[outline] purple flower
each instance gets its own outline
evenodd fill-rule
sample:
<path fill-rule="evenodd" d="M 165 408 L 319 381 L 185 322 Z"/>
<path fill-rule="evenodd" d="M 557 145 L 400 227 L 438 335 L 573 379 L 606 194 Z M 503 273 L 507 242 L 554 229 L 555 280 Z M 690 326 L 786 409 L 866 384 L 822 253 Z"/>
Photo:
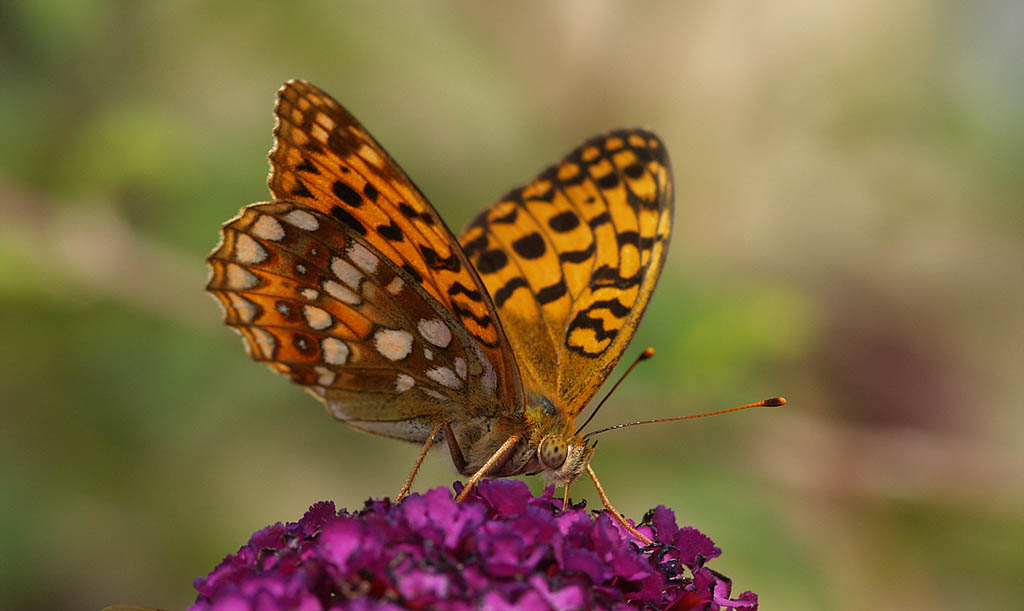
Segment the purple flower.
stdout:
<path fill-rule="evenodd" d="M 722 609 L 757 610 L 757 596 L 750 591 L 732 599 L 730 579 L 704 566 L 721 552 L 710 539 L 692 527 L 678 528 L 672 511 L 661 506 L 649 512 L 637 529 L 655 542 L 644 548 L 603 511 L 588 514 L 580 503 L 564 511 L 550 488 L 536 498 L 520 480 L 485 480 L 461 503 L 454 502 L 452 493 L 442 487 L 408 497 L 398 504 L 370 500 L 359 512 L 336 511 L 332 502 L 318 502 L 296 523 L 272 525 L 252 535 L 250 541 L 194 585 L 199 593 L 192 611 L 246 611 L 348 609 L 436 609 L 467 610 L 629 609 L 633 608 L 712 611 Z"/>

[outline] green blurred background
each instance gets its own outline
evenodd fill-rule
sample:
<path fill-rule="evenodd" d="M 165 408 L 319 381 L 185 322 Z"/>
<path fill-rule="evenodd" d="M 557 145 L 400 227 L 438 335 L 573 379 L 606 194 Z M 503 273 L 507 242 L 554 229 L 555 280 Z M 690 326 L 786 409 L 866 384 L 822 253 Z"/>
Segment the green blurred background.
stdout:
<path fill-rule="evenodd" d="M 513 3 L 161 2 L 35 0 L 0 4 L 0 402 L 0 608 L 88 609 L 119 602 L 181 609 L 195 597 L 191 585 L 266 523 L 296 519 L 317 499 L 357 508 L 365 498 L 395 494 L 418 448 L 360 434 L 330 420 L 310 397 L 249 359 L 202 288 L 219 225 L 245 204 L 264 199 L 274 91 L 288 78 L 309 78 L 351 109 L 406 169 L 456 231 L 482 207 L 592 134 L 620 125 L 650 125 L 668 142 L 677 183 L 677 221 L 666 270 L 626 360 L 651 344 L 658 356 L 631 376 L 598 418 L 600 424 L 697 412 L 785 394 L 788 407 L 605 435 L 593 465 L 618 508 L 636 519 L 657 503 L 674 507 L 681 522 L 702 528 L 725 550 L 713 566 L 761 595 L 764 609 L 968 609 L 1017 607 L 1024 596 L 1024 381 L 1024 67 L 1024 10 L 1013 0 L 972 3 L 970 11 L 953 2 L 760 3 L 518 2 Z M 455 480 L 446 455 L 437 453 L 416 482 L 421 490 Z M 586 481 L 572 491 L 600 504 Z"/>

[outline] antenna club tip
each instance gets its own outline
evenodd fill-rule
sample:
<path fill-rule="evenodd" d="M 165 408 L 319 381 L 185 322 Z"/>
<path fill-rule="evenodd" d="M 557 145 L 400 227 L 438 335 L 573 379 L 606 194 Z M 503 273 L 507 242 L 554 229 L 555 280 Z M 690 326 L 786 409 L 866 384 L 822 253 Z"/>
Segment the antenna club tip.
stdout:
<path fill-rule="evenodd" d="M 763 403 L 763 407 L 780 407 L 786 405 L 787 401 L 784 397 L 773 397 L 775 398 L 766 399 Z"/>
<path fill-rule="evenodd" d="M 653 347 L 647 347 L 641 354 L 639 358 L 643 360 L 649 359 L 654 356 L 655 351 Z"/>

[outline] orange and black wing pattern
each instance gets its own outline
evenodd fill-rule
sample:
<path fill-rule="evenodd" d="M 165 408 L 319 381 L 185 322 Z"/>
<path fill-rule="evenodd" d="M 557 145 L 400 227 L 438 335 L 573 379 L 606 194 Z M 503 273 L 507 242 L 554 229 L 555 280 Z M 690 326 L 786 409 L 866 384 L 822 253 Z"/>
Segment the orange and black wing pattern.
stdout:
<path fill-rule="evenodd" d="M 426 292 L 403 267 L 387 258 L 365 238 L 341 220 L 296 202 L 278 201 L 248 205 L 222 228 L 222 241 L 208 259 L 212 273 L 207 288 L 224 308 L 226 322 L 241 334 L 250 356 L 289 378 L 323 401 L 331 415 L 360 430 L 420 442 L 459 405 L 458 418 L 493 418 L 502 405 L 497 396 L 499 379 L 495 366 L 454 314 Z"/>
<path fill-rule="evenodd" d="M 327 94 L 307 81 L 290 80 L 278 92 L 276 108 L 275 145 L 270 154 L 271 171 L 267 182 L 275 199 L 295 201 L 339 220 L 401 269 L 428 294 L 455 315 L 496 368 L 499 384 L 499 396 L 507 405 L 520 406 L 522 387 L 516 365 L 496 313 L 477 276 L 449 230 L 429 202 L 384 149 L 351 114 Z"/>
<path fill-rule="evenodd" d="M 528 388 L 544 395 L 570 416 L 575 416 L 584 408 L 622 356 L 638 325 L 659 276 L 670 239 L 673 214 L 673 188 L 669 158 L 661 139 L 645 129 L 621 129 L 590 139 L 524 186 L 512 190 L 469 224 L 459 240 L 492 297 Z"/>
<path fill-rule="evenodd" d="M 422 442 L 431 428 L 453 412 L 467 419 L 521 413 L 523 389 L 517 366 L 488 293 L 449 229 L 413 183 L 354 117 L 323 92 L 305 81 L 288 81 L 278 93 L 269 185 L 275 201 L 249 205 L 222 228 L 221 242 L 207 260 L 212 272 L 207 288 L 224 308 L 226 322 L 242 335 L 250 355 L 288 377 L 322 400 L 334 416 L 362 430 Z"/>

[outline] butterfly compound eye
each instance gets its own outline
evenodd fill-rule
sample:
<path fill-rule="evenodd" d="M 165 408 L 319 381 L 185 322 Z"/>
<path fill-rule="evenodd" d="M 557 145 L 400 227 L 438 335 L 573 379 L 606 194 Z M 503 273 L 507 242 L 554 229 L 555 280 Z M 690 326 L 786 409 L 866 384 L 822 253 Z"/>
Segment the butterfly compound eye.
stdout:
<path fill-rule="evenodd" d="M 566 459 L 568 450 L 568 445 L 563 439 L 552 436 L 548 436 L 542 439 L 538 449 L 538 457 L 541 463 L 546 469 L 555 470 L 561 467 L 564 463 Z"/>

